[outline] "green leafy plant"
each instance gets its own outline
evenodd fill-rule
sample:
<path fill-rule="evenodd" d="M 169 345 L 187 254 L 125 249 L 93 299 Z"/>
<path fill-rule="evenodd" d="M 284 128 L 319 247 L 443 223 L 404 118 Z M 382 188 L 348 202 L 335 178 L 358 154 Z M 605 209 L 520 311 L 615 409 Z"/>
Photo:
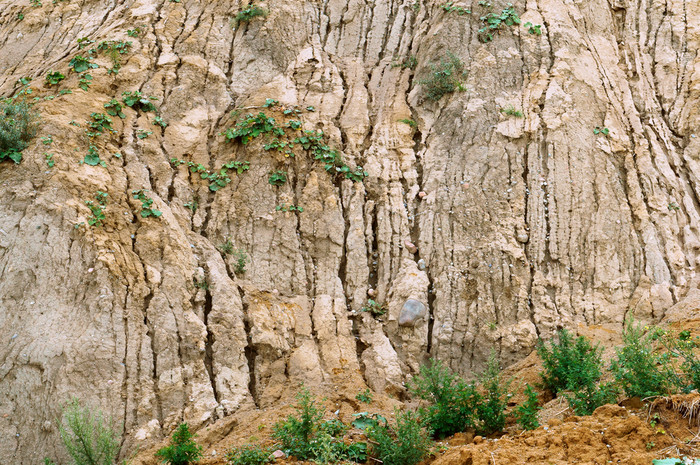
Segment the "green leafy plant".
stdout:
<path fill-rule="evenodd" d="M 155 455 L 161 459 L 163 463 L 167 463 L 171 465 L 189 465 L 198 462 L 202 456 L 202 446 L 198 445 L 194 440 L 194 434 L 189 429 L 187 423 L 181 423 L 175 431 L 171 440 L 170 445 L 158 450 Z"/>
<path fill-rule="evenodd" d="M 234 19 L 234 24 L 237 26 L 242 23 L 251 21 L 254 17 L 263 17 L 267 16 L 267 12 L 263 8 L 258 6 L 254 4 L 254 1 L 251 1 L 249 5 L 237 14 Z"/>
<path fill-rule="evenodd" d="M 394 61 L 391 66 L 394 68 L 399 67 L 403 69 L 415 69 L 418 63 L 417 58 L 413 55 L 408 55 L 400 61 Z"/>
<path fill-rule="evenodd" d="M 366 305 L 361 308 L 360 312 L 367 312 L 371 314 L 376 317 L 380 316 L 386 313 L 387 309 L 385 303 L 380 303 L 372 299 L 368 299 Z"/>
<path fill-rule="evenodd" d="M 51 168 L 55 165 L 55 161 L 53 159 L 53 154 L 49 153 L 44 153 L 45 157 L 45 160 L 48 167 Z"/>
<path fill-rule="evenodd" d="M 104 114 L 94 112 L 90 115 L 93 121 L 88 121 L 84 124 L 97 134 L 102 134 L 104 131 L 113 132 L 112 123 L 112 119 L 108 116 Z"/>
<path fill-rule="evenodd" d="M 102 165 L 100 166 L 106 167 L 106 163 L 102 160 L 101 160 L 97 146 L 89 142 L 88 147 L 88 152 L 85 156 L 82 162 L 88 165 L 93 166 Z"/>
<path fill-rule="evenodd" d="M 141 31 L 142 30 L 138 27 L 133 28 L 135 29 L 131 29 L 127 30 L 127 35 L 130 37 L 138 37 Z"/>
<path fill-rule="evenodd" d="M 413 128 L 417 128 L 417 124 L 414 120 L 405 118 L 404 119 L 400 119 L 397 121 L 403 123 Z"/>
<path fill-rule="evenodd" d="M 41 138 L 42 144 L 46 146 L 50 146 L 53 142 L 52 134 Z"/>
<path fill-rule="evenodd" d="M 246 265 L 248 261 L 248 255 L 244 249 L 237 249 L 232 252 L 232 255 L 235 261 L 234 264 L 234 270 L 236 274 L 242 274 L 246 272 Z"/>
<path fill-rule="evenodd" d="M 512 4 L 508 3 L 506 8 L 499 14 L 491 12 L 481 17 L 482 25 L 478 32 L 480 40 L 483 42 L 489 42 L 493 40 L 494 34 L 498 33 L 502 28 L 504 26 L 511 26 L 520 24 L 521 21 Z"/>
<path fill-rule="evenodd" d="M 93 44 L 95 41 L 87 37 L 81 37 L 83 38 L 78 38 L 77 41 L 80 50 L 81 50 Z"/>
<path fill-rule="evenodd" d="M 270 108 L 279 105 L 279 101 L 274 99 L 266 98 L 266 100 L 264 104 L 263 105 L 264 108 Z"/>
<path fill-rule="evenodd" d="M 250 169 L 250 162 L 246 161 L 230 161 L 223 164 L 221 168 L 217 171 L 212 172 L 208 170 L 201 164 L 197 164 L 193 162 L 187 162 L 184 160 L 179 160 L 174 158 L 170 160 L 172 165 L 176 167 L 186 163 L 191 173 L 199 173 L 201 179 L 209 180 L 209 187 L 210 191 L 215 192 L 229 184 L 232 180 L 228 175 L 228 171 L 235 171 L 238 175 Z"/>
<path fill-rule="evenodd" d="M 95 198 L 97 202 L 89 201 L 84 202 L 90 209 L 92 213 L 92 217 L 88 218 L 88 224 L 91 226 L 102 226 L 102 221 L 106 218 L 105 216 L 103 207 L 106 206 L 108 194 L 104 192 L 97 191 Z"/>
<path fill-rule="evenodd" d="M 369 389 L 365 389 L 365 390 L 358 393 L 355 397 L 355 399 L 362 403 L 371 404 L 373 397 L 371 392 Z"/>
<path fill-rule="evenodd" d="M 522 111 L 516 109 L 511 105 L 509 105 L 505 107 L 500 109 L 499 111 L 504 114 L 510 116 L 514 116 L 520 118 L 524 116 L 522 112 Z"/>
<path fill-rule="evenodd" d="M 439 64 L 434 63 L 430 64 L 430 73 L 426 79 L 419 81 L 419 83 L 424 89 L 424 96 L 430 100 L 438 101 L 445 95 L 458 91 L 462 91 L 466 90 L 462 82 L 466 77 L 465 65 L 459 58 L 450 52 L 447 52 L 445 56 L 441 59 Z"/>
<path fill-rule="evenodd" d="M 148 131 L 141 129 L 137 129 L 136 133 L 136 137 L 141 140 L 147 138 L 148 136 L 153 134 L 153 132 L 152 131 Z"/>
<path fill-rule="evenodd" d="M 663 345 L 671 356 L 671 357 L 680 361 L 680 367 L 682 372 L 676 384 L 680 386 L 683 392 L 700 389 L 700 361 L 696 354 L 696 349 L 700 347 L 700 337 L 692 338 L 689 330 L 684 330 L 677 333 L 673 332 L 666 332 L 661 339 Z"/>
<path fill-rule="evenodd" d="M 287 181 L 287 174 L 285 171 L 279 170 L 274 172 L 269 176 L 268 182 L 272 185 L 275 186 L 280 186 L 286 183 Z"/>
<path fill-rule="evenodd" d="M 139 200 L 142 204 L 142 208 L 140 213 L 141 217 L 146 218 L 152 216 L 157 218 L 161 216 L 162 212 L 156 209 L 152 208 L 153 201 L 154 200 L 146 196 L 147 190 L 139 190 L 133 190 L 132 192 L 133 198 Z"/>
<path fill-rule="evenodd" d="M 42 4 L 41 0 L 30 0 L 30 2 L 31 6 L 36 7 L 41 7 L 42 5 Z"/>
<path fill-rule="evenodd" d="M 61 81 L 65 79 L 65 75 L 57 71 L 50 70 L 47 74 L 45 78 L 45 80 L 46 84 L 50 86 L 53 85 L 58 85 Z"/>
<path fill-rule="evenodd" d="M 277 205 L 276 207 L 276 211 L 291 212 L 295 212 L 295 211 L 300 213 L 304 211 L 304 210 L 302 206 L 294 205 L 289 205 L 285 203 L 286 204 Z"/>
<path fill-rule="evenodd" d="M 615 403 L 619 392 L 617 385 L 613 382 L 596 384 L 592 383 L 580 387 L 576 390 L 569 393 L 565 393 L 564 396 L 567 400 L 569 405 L 576 415 L 590 415 L 594 412 L 596 408 L 609 403 Z"/>
<path fill-rule="evenodd" d="M 536 429 L 539 425 L 538 416 L 538 412 L 541 408 L 538 404 L 538 398 L 536 393 L 529 384 L 527 385 L 525 390 L 526 400 L 515 409 L 515 417 L 522 428 L 526 430 L 531 430 Z"/>
<path fill-rule="evenodd" d="M 29 104 L 23 101 L 15 101 L 8 99 L 4 100 L 0 100 L 0 162 L 6 159 L 12 160 L 14 163 L 19 164 L 22 158 L 22 151 L 28 147 L 30 141 L 35 137 L 38 130 L 38 123 L 39 117 Z"/>
<path fill-rule="evenodd" d="M 114 465 L 120 449 L 120 433 L 116 431 L 111 418 L 105 416 L 98 410 L 93 413 L 93 409 L 82 405 L 77 398 L 73 398 L 63 409 L 62 418 L 58 423 L 58 427 L 62 443 L 75 465 Z"/>
<path fill-rule="evenodd" d="M 122 119 L 126 117 L 122 110 L 122 106 L 116 99 L 112 99 L 108 102 L 103 105 L 107 112 L 111 116 L 117 116 Z"/>
<path fill-rule="evenodd" d="M 82 90 L 86 91 L 88 90 L 93 79 L 92 75 L 86 72 L 79 75 L 79 86 Z"/>
<path fill-rule="evenodd" d="M 230 128 L 223 133 L 228 141 L 240 141 L 243 145 L 247 145 L 250 140 L 258 137 L 263 134 L 268 133 L 279 136 L 285 136 L 284 128 L 278 127 L 274 118 L 267 116 L 264 112 L 260 112 L 256 115 L 249 114 L 242 120 L 238 122 L 235 129 Z"/>
<path fill-rule="evenodd" d="M 542 25 L 537 25 L 530 22 L 525 22 L 524 26 L 528 31 L 529 34 L 538 35 L 538 36 L 542 34 L 542 33 L 541 29 Z"/>
<path fill-rule="evenodd" d="M 273 437 L 281 442 L 283 447 L 288 455 L 292 455 L 299 460 L 308 460 L 314 458 L 315 455 L 312 448 L 312 441 L 318 432 L 323 414 L 323 410 L 316 406 L 315 400 L 307 388 L 303 387 L 297 396 L 298 404 L 294 407 L 298 415 L 290 415 L 287 420 L 278 422 L 274 427 L 273 432 Z"/>
<path fill-rule="evenodd" d="M 97 50 L 106 54 L 112 60 L 112 68 L 108 69 L 108 74 L 117 74 L 121 66 L 121 55 L 128 53 L 131 49 L 132 43 L 131 41 L 123 42 L 125 41 L 119 41 L 109 40 L 100 42 L 97 47 Z"/>
<path fill-rule="evenodd" d="M 165 128 L 169 125 L 159 116 L 155 116 L 153 122 L 154 125 L 157 125 L 163 128 Z"/>
<path fill-rule="evenodd" d="M 258 445 L 246 445 L 229 450 L 226 455 L 226 458 L 228 465 L 263 465 L 272 462 L 271 451 L 269 448 L 263 448 Z"/>
<path fill-rule="evenodd" d="M 603 127 L 597 126 L 593 129 L 593 133 L 597 135 L 600 134 L 602 134 L 606 136 L 609 135 L 610 131 L 607 127 Z"/>
<path fill-rule="evenodd" d="M 485 394 L 479 398 L 476 403 L 476 411 L 477 415 L 476 430 L 482 434 L 490 434 L 502 431 L 505 425 L 506 418 L 505 411 L 511 395 L 508 390 L 510 383 L 502 378 L 502 371 L 494 354 L 492 354 L 489 359 L 486 369 L 479 377 L 480 384 Z"/>
<path fill-rule="evenodd" d="M 611 369 L 617 381 L 627 396 L 644 398 L 668 394 L 677 383 L 677 378 L 670 362 L 671 353 L 659 353 L 659 339 L 662 333 L 654 329 L 648 332 L 632 320 L 623 331 L 623 347 L 617 349 L 616 357 L 611 364 Z"/>
<path fill-rule="evenodd" d="M 82 73 L 90 69 L 94 69 L 98 68 L 98 65 L 89 61 L 92 59 L 89 57 L 85 57 L 81 55 L 77 55 L 69 62 L 69 66 L 77 73 Z"/>
<path fill-rule="evenodd" d="M 143 95 L 140 91 L 126 91 L 122 93 L 122 100 L 125 105 L 134 109 L 135 110 L 140 110 L 144 112 L 157 112 L 156 106 L 151 102 L 159 99 L 156 97 Z"/>
<path fill-rule="evenodd" d="M 458 6 L 454 6 L 454 2 L 450 1 L 449 1 L 439 6 L 445 11 L 449 13 L 454 12 L 455 12 L 459 15 L 471 14 L 471 10 L 463 8 L 464 7 Z"/>
<path fill-rule="evenodd" d="M 601 378 L 602 361 L 601 357 L 602 349 L 598 346 L 592 346 L 589 340 L 582 336 L 575 339 L 565 328 L 557 332 L 557 340 L 551 340 L 549 346 L 541 340 L 537 343 L 537 351 L 543 363 L 544 370 L 541 374 L 544 387 L 556 394 L 561 391 L 575 391 L 587 386 L 595 384 Z"/>
<path fill-rule="evenodd" d="M 427 365 L 422 365 L 418 374 L 407 384 L 411 393 L 421 399 L 426 400 L 429 404 L 419 407 L 418 412 L 421 419 L 436 438 L 443 438 L 476 426 L 475 417 L 476 407 L 481 398 L 474 385 L 467 383 L 437 360 L 431 359 Z"/>
<path fill-rule="evenodd" d="M 367 436 L 372 444 L 372 454 L 385 465 L 414 465 L 421 461 L 429 454 L 432 444 L 428 434 L 422 427 L 416 415 L 409 411 L 403 412 L 395 411 L 395 426 L 383 425 L 372 427 L 367 431 Z"/>

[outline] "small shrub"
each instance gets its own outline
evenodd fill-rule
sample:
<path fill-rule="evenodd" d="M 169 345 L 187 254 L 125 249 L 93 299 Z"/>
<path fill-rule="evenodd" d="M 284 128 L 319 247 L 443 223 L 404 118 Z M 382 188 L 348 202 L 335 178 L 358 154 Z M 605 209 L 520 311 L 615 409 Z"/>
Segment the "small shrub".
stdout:
<path fill-rule="evenodd" d="M 62 419 L 58 424 L 59 433 L 63 444 L 75 465 L 114 465 L 120 449 L 120 434 L 115 430 L 111 418 L 103 416 L 100 411 L 93 412 L 90 408 L 82 406 L 78 398 L 73 398 L 63 411 Z"/>
<path fill-rule="evenodd" d="M 682 370 L 681 378 L 678 383 L 684 392 L 689 392 L 692 390 L 700 390 L 700 361 L 695 353 L 696 349 L 700 346 L 700 337 L 691 338 L 691 333 L 687 329 L 676 334 L 670 332 L 664 335 L 662 340 L 663 344 L 671 355 L 681 361 L 680 367 Z"/>
<path fill-rule="evenodd" d="M 515 410 L 515 416 L 519 424 L 523 429 L 528 430 L 536 429 L 539 425 L 537 412 L 541 409 L 538 404 L 538 398 L 536 393 L 529 384 L 527 385 L 525 391 L 526 399 L 524 403 L 518 406 Z"/>
<path fill-rule="evenodd" d="M 242 274 L 246 272 L 246 265 L 248 261 L 248 256 L 244 249 L 238 249 L 233 252 L 233 256 L 235 260 L 234 265 L 234 271 L 238 274 Z"/>
<path fill-rule="evenodd" d="M 446 56 L 442 58 L 439 64 L 430 64 L 431 71 L 429 77 L 418 83 L 424 87 L 424 96 L 430 100 L 439 101 L 444 95 L 458 91 L 464 91 L 465 88 L 462 82 L 466 77 L 465 65 L 459 58 L 450 52 L 447 52 Z"/>
<path fill-rule="evenodd" d="M 475 414 L 477 405 L 480 401 L 480 396 L 473 385 L 465 382 L 439 361 L 433 359 L 426 365 L 422 365 L 418 374 L 408 384 L 410 392 L 419 398 L 429 402 L 428 406 L 421 406 L 417 412 L 425 425 L 431 430 L 434 437 L 440 439 L 464 431 L 470 427 L 475 427 Z"/>
<path fill-rule="evenodd" d="M 367 312 L 371 314 L 376 317 L 380 316 L 386 313 L 387 310 L 385 304 L 376 301 L 372 299 L 368 299 L 367 304 L 361 308 L 360 312 Z"/>
<path fill-rule="evenodd" d="M 627 396 L 643 398 L 668 394 L 672 390 L 676 376 L 669 362 L 670 354 L 666 353 L 662 354 L 657 351 L 659 332 L 655 330 L 647 332 L 639 325 L 631 321 L 623 331 L 623 347 L 617 349 L 617 354 L 611 365 L 611 370 L 619 384 Z"/>
<path fill-rule="evenodd" d="M 148 190 L 133 190 L 132 193 L 134 199 L 140 200 L 142 204 L 142 208 L 140 213 L 141 217 L 146 218 L 152 216 L 157 218 L 161 216 L 162 212 L 156 209 L 152 208 L 153 200 L 145 195 Z"/>
<path fill-rule="evenodd" d="M 588 339 L 581 336 L 575 339 L 565 328 L 557 332 L 558 341 L 551 340 L 549 347 L 541 339 L 537 345 L 537 352 L 543 362 L 544 371 L 541 375 L 544 387 L 556 394 L 566 390 L 575 391 L 581 388 L 595 384 L 600 378 L 603 363 L 601 357 L 602 349 L 598 346 L 593 347 Z"/>
<path fill-rule="evenodd" d="M 576 415 L 590 415 L 599 407 L 606 404 L 616 402 L 619 390 L 615 383 L 610 382 L 597 385 L 592 383 L 581 387 L 571 393 L 565 393 L 564 396 L 567 400 L 569 405 Z"/>
<path fill-rule="evenodd" d="M 269 176 L 268 183 L 274 186 L 280 186 L 286 183 L 287 181 L 287 174 L 285 171 L 279 170 L 274 172 Z"/>
<path fill-rule="evenodd" d="M 408 411 L 402 413 L 397 411 L 395 415 L 396 426 L 379 425 L 371 428 L 367 431 L 367 436 L 372 442 L 372 454 L 384 465 L 414 465 L 421 461 L 429 454 L 432 444 L 428 434 L 421 426 L 416 415 L 412 412 Z"/>
<path fill-rule="evenodd" d="M 241 23 L 252 21 L 251 20 L 256 17 L 263 17 L 267 16 L 267 12 L 262 8 L 254 4 L 254 1 L 252 1 L 246 8 L 242 10 L 234 17 L 234 23 L 237 27 Z"/>
<path fill-rule="evenodd" d="M 163 463 L 167 463 L 171 465 L 189 465 L 198 462 L 202 456 L 202 446 L 198 445 L 194 440 L 194 435 L 190 431 L 187 423 L 181 423 L 174 433 L 169 446 L 164 447 L 157 451 L 155 455 L 160 458 Z"/>
<path fill-rule="evenodd" d="M 50 86 L 54 85 L 58 85 L 61 81 L 65 79 L 65 75 L 57 71 L 52 71 L 52 70 L 47 73 L 45 80 L 46 84 Z"/>
<path fill-rule="evenodd" d="M 358 393 L 355 397 L 358 401 L 363 403 L 370 404 L 372 403 L 373 397 L 371 391 L 368 389 L 365 390 Z"/>
<path fill-rule="evenodd" d="M 258 445 L 249 445 L 235 448 L 228 451 L 226 455 L 226 458 L 228 465 L 264 465 L 272 461 L 271 454 L 271 450 L 262 448 Z"/>
<path fill-rule="evenodd" d="M 38 128 L 38 113 L 34 112 L 29 104 L 23 101 L 14 102 L 9 100 L 0 100 L 0 162 L 8 158 L 18 164 L 22 158 L 22 151 L 28 147 L 29 143 L 36 135 Z"/>
<path fill-rule="evenodd" d="M 486 435 L 502 431 L 505 425 L 506 418 L 505 411 L 511 395 L 508 391 L 510 383 L 502 378 L 501 371 L 496 357 L 492 354 L 488 362 L 487 367 L 479 378 L 481 386 L 485 392 L 476 400 L 476 412 L 477 418 L 476 425 L 476 429 L 478 433 Z"/>
<path fill-rule="evenodd" d="M 323 417 L 323 410 L 317 407 L 314 399 L 310 392 L 307 388 L 303 387 L 297 397 L 298 402 L 295 408 L 298 415 L 290 415 L 287 420 L 278 422 L 274 427 L 273 432 L 273 437 L 281 442 L 286 453 L 293 456 L 299 460 L 308 460 L 314 458 L 315 454 L 312 448 L 311 442 L 319 430 L 321 421 Z"/>

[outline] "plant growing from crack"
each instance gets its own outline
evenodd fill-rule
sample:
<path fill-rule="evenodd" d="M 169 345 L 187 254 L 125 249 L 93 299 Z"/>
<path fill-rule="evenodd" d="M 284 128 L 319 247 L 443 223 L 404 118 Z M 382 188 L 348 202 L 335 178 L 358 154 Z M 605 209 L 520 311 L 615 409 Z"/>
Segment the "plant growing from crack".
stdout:
<path fill-rule="evenodd" d="M 106 54 L 112 60 L 112 68 L 108 69 L 108 74 L 118 74 L 121 67 L 121 55 L 128 53 L 131 49 L 132 43 L 131 41 L 119 41 L 109 40 L 100 42 L 97 47 L 97 50 Z"/>
<path fill-rule="evenodd" d="M 93 59 L 89 56 L 85 57 L 81 55 L 77 55 L 69 62 L 69 66 L 73 69 L 73 71 L 79 74 L 87 71 L 90 69 L 94 69 L 98 68 L 98 65 L 90 61 Z"/>
<path fill-rule="evenodd" d="M 448 1 L 440 6 L 443 10 L 449 13 L 454 12 L 461 16 L 467 14 L 471 14 L 471 10 L 463 8 L 464 7 L 459 6 L 455 6 L 453 1 Z"/>
<path fill-rule="evenodd" d="M 430 64 L 430 74 L 424 79 L 418 82 L 424 89 L 424 94 L 427 99 L 434 101 L 438 101 L 445 95 L 459 91 L 466 91 L 463 82 L 467 75 L 464 63 L 456 56 L 449 51 L 441 59 L 439 64 L 435 63 Z"/>
<path fill-rule="evenodd" d="M 408 55 L 400 61 L 393 61 L 391 67 L 396 68 L 398 67 L 402 69 L 415 69 L 417 65 L 418 61 L 415 55 Z"/>
<path fill-rule="evenodd" d="M 502 10 L 500 14 L 491 12 L 481 17 L 482 25 L 478 32 L 479 38 L 482 42 L 491 42 L 496 34 L 505 26 L 511 26 L 520 24 L 521 21 L 512 4 L 508 3 L 506 8 Z"/>
<path fill-rule="evenodd" d="M 157 218 L 161 216 L 162 212 L 152 207 L 154 200 L 146 196 L 147 190 L 139 189 L 141 190 L 132 190 L 133 198 L 138 200 L 142 203 L 142 208 L 140 212 L 141 217 L 145 218 L 153 216 Z"/>
<path fill-rule="evenodd" d="M 542 25 L 534 24 L 530 22 L 526 22 L 523 26 L 527 29 L 529 34 L 538 35 L 538 36 L 542 34 L 542 33 L 541 29 Z"/>
<path fill-rule="evenodd" d="M 304 211 L 304 209 L 302 206 L 294 205 L 282 204 L 275 207 L 276 211 L 289 212 L 298 212 L 300 213 Z"/>
<path fill-rule="evenodd" d="M 248 256 L 244 248 L 235 248 L 233 243 L 230 237 L 226 237 L 226 241 L 218 246 L 218 248 L 222 254 L 227 255 L 231 255 L 234 259 L 234 270 L 236 274 L 241 274 L 245 273 L 246 269 L 245 268 L 248 261 Z"/>
<path fill-rule="evenodd" d="M 191 173 L 199 173 L 201 179 L 209 180 L 209 187 L 210 191 L 215 192 L 229 184 L 231 180 L 230 176 L 228 175 L 229 171 L 234 171 L 239 175 L 250 169 L 250 161 L 231 161 L 224 163 L 220 169 L 212 172 L 206 169 L 204 165 L 173 158 L 169 162 L 176 167 L 186 163 Z"/>
<path fill-rule="evenodd" d="M 360 312 L 367 312 L 371 314 L 376 317 L 380 316 L 385 314 L 387 310 L 385 304 L 376 301 L 372 299 L 368 299 L 366 305 L 361 308 Z"/>
<path fill-rule="evenodd" d="M 278 170 L 270 174 L 268 181 L 270 185 L 276 186 L 280 186 L 284 185 L 287 181 L 287 172 L 282 170 Z"/>
<path fill-rule="evenodd" d="M 137 111 L 140 110 L 144 112 L 157 112 L 156 106 L 151 102 L 159 99 L 156 97 L 143 95 L 140 91 L 126 91 L 122 93 L 122 100 L 125 105 L 132 108 Z"/>
<path fill-rule="evenodd" d="M 241 23 L 248 22 L 257 17 L 267 17 L 267 11 L 261 7 L 256 5 L 254 1 L 251 1 L 249 5 L 238 13 L 234 18 L 234 24 L 237 28 Z"/>
<path fill-rule="evenodd" d="M 513 116 L 518 118 L 522 118 L 524 116 L 522 112 L 522 111 L 515 109 L 512 105 L 508 105 L 508 106 L 501 108 L 499 111 L 504 114 L 509 116 Z"/>
<path fill-rule="evenodd" d="M 593 131 L 593 133 L 597 135 L 600 134 L 607 136 L 609 135 L 610 131 L 607 127 L 604 127 L 596 126 Z"/>
<path fill-rule="evenodd" d="M 90 208 L 92 215 L 88 220 L 88 224 L 91 226 L 102 226 L 102 221 L 106 218 L 104 212 L 104 207 L 106 206 L 108 194 L 104 192 L 97 191 L 95 198 L 97 203 L 91 200 L 84 202 Z"/>
<path fill-rule="evenodd" d="M 122 119 L 126 117 L 122 110 L 122 106 L 116 99 L 112 99 L 108 102 L 103 105 L 109 115 L 113 116 L 117 116 Z"/>

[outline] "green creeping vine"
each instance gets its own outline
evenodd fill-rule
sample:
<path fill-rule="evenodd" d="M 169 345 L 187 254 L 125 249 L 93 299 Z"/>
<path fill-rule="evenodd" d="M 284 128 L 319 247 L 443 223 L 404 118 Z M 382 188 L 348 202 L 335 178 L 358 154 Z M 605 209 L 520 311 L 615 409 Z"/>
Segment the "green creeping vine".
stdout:
<path fill-rule="evenodd" d="M 153 200 L 144 194 L 148 191 L 141 189 L 139 190 L 133 190 L 132 193 L 134 199 L 140 200 L 142 204 L 142 208 L 140 213 L 141 217 L 146 218 L 152 216 L 157 218 L 161 216 L 162 212 L 156 209 L 152 208 Z"/>
<path fill-rule="evenodd" d="M 211 192 L 215 192 L 229 184 L 232 181 L 228 174 L 229 170 L 233 170 L 239 175 L 250 169 L 250 161 L 231 161 L 224 163 L 220 169 L 213 172 L 207 170 L 204 165 L 173 158 L 169 162 L 176 167 L 186 163 L 191 173 L 199 173 L 201 179 L 210 180 L 209 188 Z"/>
<path fill-rule="evenodd" d="M 251 140 L 264 135 L 273 137 L 271 141 L 263 146 L 264 150 L 278 150 L 288 157 L 294 157 L 293 148 L 298 145 L 311 152 L 315 159 L 324 163 L 326 171 L 342 176 L 355 182 L 360 182 L 369 174 L 360 166 L 354 169 L 345 164 L 340 153 L 326 144 L 324 140 L 324 135 L 323 131 L 303 130 L 301 121 L 295 120 L 290 120 L 283 126 L 278 125 L 276 120 L 263 112 L 259 112 L 257 115 L 249 114 L 236 124 L 235 128 L 229 128 L 222 133 L 228 141 L 238 141 L 244 145 L 248 144 Z M 291 109 L 285 109 L 282 114 L 289 115 L 299 114 L 301 110 Z M 297 138 L 287 133 L 288 130 L 299 131 Z M 268 101 L 275 102 L 269 98 Z"/>

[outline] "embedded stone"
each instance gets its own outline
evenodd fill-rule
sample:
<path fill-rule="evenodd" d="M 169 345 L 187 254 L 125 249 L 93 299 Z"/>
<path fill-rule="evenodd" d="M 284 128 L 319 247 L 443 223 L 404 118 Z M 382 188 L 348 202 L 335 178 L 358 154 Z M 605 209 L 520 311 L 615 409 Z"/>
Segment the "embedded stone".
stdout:
<path fill-rule="evenodd" d="M 400 312 L 398 322 L 400 326 L 414 326 L 419 319 L 424 319 L 427 314 L 427 307 L 420 301 L 413 299 L 407 299 Z"/>

